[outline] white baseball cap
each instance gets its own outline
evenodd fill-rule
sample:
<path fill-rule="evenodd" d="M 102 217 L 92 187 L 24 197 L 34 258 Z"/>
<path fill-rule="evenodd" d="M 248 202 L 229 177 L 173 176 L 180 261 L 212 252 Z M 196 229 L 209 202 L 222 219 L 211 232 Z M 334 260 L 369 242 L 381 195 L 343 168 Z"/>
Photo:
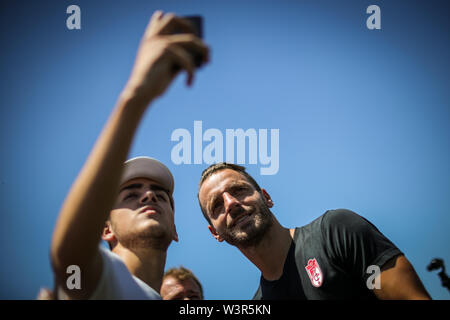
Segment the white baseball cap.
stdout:
<path fill-rule="evenodd" d="M 148 157 L 140 156 L 127 160 L 124 164 L 124 169 L 120 183 L 120 185 L 130 180 L 137 178 L 147 178 L 155 181 L 161 184 L 169 193 L 172 196 L 174 189 L 174 179 L 169 169 L 162 163 L 156 159 Z"/>

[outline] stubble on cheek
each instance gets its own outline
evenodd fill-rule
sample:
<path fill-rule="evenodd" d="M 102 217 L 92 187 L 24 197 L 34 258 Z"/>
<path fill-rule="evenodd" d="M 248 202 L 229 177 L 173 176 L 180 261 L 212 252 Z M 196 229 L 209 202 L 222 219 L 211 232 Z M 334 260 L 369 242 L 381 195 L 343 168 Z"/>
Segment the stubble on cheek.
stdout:
<path fill-rule="evenodd" d="M 241 225 L 235 226 L 230 229 L 227 229 L 225 233 L 223 234 L 223 238 L 230 244 L 236 246 L 246 247 L 253 246 L 259 243 L 259 242 L 272 224 L 272 217 L 269 210 L 263 206 L 260 206 L 258 212 L 254 213 L 252 218 L 251 216 L 251 220 L 246 222 Z"/>

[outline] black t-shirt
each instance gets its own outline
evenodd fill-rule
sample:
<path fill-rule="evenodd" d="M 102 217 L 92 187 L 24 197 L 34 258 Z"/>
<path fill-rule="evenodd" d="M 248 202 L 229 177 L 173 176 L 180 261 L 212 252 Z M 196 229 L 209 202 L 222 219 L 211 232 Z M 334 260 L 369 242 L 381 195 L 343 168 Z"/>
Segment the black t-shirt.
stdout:
<path fill-rule="evenodd" d="M 373 278 L 375 265 L 381 269 L 386 262 L 395 256 L 402 255 L 401 251 L 368 221 L 355 213 L 344 209 L 330 210 L 309 224 L 295 230 L 294 238 L 284 264 L 283 275 L 276 281 L 267 281 L 261 274 L 260 285 L 253 299 L 271 300 L 290 299 L 313 299 L 317 300 L 338 299 L 376 299 L 375 293 L 367 287 L 368 277 Z"/>

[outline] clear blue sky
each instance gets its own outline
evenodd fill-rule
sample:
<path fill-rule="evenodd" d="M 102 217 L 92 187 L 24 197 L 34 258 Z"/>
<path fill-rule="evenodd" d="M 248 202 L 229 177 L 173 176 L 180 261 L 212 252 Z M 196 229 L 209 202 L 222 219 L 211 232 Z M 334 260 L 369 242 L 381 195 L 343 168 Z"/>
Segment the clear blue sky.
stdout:
<path fill-rule="evenodd" d="M 149 109 L 138 130 L 130 156 L 147 155 L 160 159 L 172 170 L 175 177 L 176 222 L 181 242 L 172 244 L 168 252 L 167 267 L 182 265 L 193 270 L 203 283 L 207 299 L 250 299 L 258 286 L 259 272 L 236 248 L 213 240 L 198 206 L 196 196 L 199 177 L 208 164 L 173 164 L 171 150 L 177 144 L 170 139 L 173 130 L 185 128 L 193 135 L 194 121 L 202 121 L 203 129 L 216 128 L 225 135 L 226 129 L 279 129 L 279 171 L 273 175 L 260 175 L 261 162 L 246 165 L 259 183 L 268 190 L 275 203 L 273 212 L 284 226 L 293 227 L 308 223 L 329 209 L 348 208 L 369 219 L 406 254 L 434 299 L 449 299 L 450 295 L 441 285 L 436 273 L 426 272 L 426 266 L 434 256 L 443 258 L 450 270 L 450 166 L 449 9 L 447 1 L 317 1 L 180 1 L 80 1 L 2 1 L 0 8 L 1 73 L 0 92 L 0 149 L 2 153 L 0 171 L 0 250 L 2 254 L 0 273 L 0 299 L 33 299 L 41 286 L 52 286 L 53 282 L 48 256 L 51 236 L 60 206 L 89 153 L 129 75 L 140 39 L 152 13 L 158 9 L 183 15 L 200 14 L 205 18 L 205 39 L 212 49 L 211 63 L 197 74 L 193 88 L 185 88 L 185 74 L 179 76 L 168 92 Z M 67 30 L 66 25 L 66 7 L 76 3 L 81 9 L 81 30 Z M 366 8 L 375 3 L 381 8 L 381 30 L 368 30 Z"/>

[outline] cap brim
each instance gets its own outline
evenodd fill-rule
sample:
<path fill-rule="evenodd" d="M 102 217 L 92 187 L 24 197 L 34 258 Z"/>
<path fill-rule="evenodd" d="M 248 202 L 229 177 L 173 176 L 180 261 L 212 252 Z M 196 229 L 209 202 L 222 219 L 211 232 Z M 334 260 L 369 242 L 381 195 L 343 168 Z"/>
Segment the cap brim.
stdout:
<path fill-rule="evenodd" d="M 121 186 L 128 181 L 138 178 L 147 178 L 154 181 L 158 182 L 163 187 L 172 195 L 174 190 L 174 180 L 172 175 L 170 171 L 164 164 L 157 160 L 153 158 L 147 157 L 136 157 L 126 161 L 124 164 L 124 169 L 120 183 Z"/>

